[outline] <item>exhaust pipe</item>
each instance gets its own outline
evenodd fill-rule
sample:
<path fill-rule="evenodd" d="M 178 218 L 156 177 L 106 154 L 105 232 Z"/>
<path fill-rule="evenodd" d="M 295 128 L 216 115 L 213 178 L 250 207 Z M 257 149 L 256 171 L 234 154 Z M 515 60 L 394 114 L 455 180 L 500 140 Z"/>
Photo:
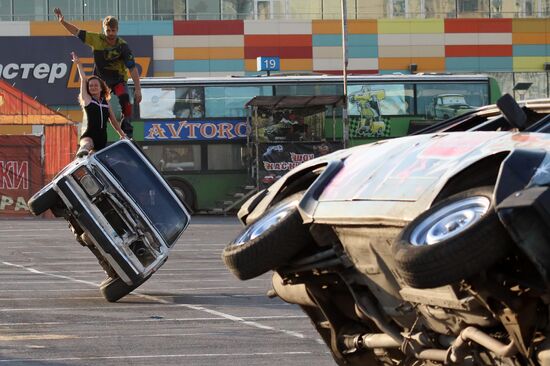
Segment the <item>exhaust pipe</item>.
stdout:
<path fill-rule="evenodd" d="M 454 363 L 458 363 L 462 362 L 467 354 L 468 345 L 467 342 L 472 341 L 484 347 L 495 354 L 502 357 L 511 357 L 517 353 L 517 349 L 513 341 L 508 344 L 504 344 L 500 342 L 484 332 L 474 327 L 470 326 L 461 331 L 459 335 L 450 347 L 449 360 Z"/>

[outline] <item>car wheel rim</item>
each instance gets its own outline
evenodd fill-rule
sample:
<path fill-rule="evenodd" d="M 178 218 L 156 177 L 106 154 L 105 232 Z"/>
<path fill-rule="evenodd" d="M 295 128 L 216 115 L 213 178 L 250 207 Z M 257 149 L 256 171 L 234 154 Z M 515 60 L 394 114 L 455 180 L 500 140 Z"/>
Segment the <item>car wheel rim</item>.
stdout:
<path fill-rule="evenodd" d="M 419 246 L 432 245 L 448 239 L 463 232 L 481 219 L 487 212 L 491 204 L 491 200 L 487 197 L 483 196 L 477 196 L 461 200 L 441 208 L 430 215 L 417 225 L 411 234 L 410 243 L 415 246 Z"/>
<path fill-rule="evenodd" d="M 299 199 L 285 201 L 284 203 L 274 207 L 256 221 L 246 228 L 246 230 L 234 241 L 233 245 L 241 245 L 247 243 L 247 242 L 256 238 L 266 231 L 277 224 L 292 213 L 294 208 L 298 205 Z"/>

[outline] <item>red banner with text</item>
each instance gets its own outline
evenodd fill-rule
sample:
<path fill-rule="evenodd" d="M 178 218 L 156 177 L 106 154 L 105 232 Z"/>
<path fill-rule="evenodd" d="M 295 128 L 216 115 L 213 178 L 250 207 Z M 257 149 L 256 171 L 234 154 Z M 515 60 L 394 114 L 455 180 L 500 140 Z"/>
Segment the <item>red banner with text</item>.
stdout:
<path fill-rule="evenodd" d="M 19 217 L 28 217 L 32 216 L 28 208 L 27 202 L 32 195 L 42 187 L 43 183 L 41 160 L 41 136 L 24 136 L 6 135 L 0 137 L 0 218 Z"/>

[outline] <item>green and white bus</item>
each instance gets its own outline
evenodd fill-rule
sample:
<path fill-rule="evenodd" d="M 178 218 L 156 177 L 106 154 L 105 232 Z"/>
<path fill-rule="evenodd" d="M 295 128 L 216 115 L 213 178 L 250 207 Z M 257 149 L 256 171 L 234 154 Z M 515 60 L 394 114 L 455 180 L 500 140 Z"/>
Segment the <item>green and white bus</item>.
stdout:
<path fill-rule="evenodd" d="M 343 77 L 334 75 L 285 75 L 281 76 L 255 76 L 145 78 L 141 80 L 143 100 L 133 116 L 134 138 L 151 160 L 177 191 L 183 195 L 188 206 L 196 212 L 226 211 L 237 206 L 236 200 L 244 195 L 244 186 L 253 191 L 256 180 L 250 159 L 246 158 L 250 149 L 253 113 L 247 103 L 256 96 L 341 96 L 343 92 Z M 496 80 L 486 75 L 401 74 L 397 75 L 351 75 L 347 77 L 347 108 L 350 124 L 349 147 L 378 139 L 404 136 L 438 119 L 447 118 L 474 108 L 496 102 L 501 93 Z M 342 141 L 342 107 L 327 106 L 323 111 L 324 139 Z M 286 122 L 294 111 L 290 110 L 276 116 Z M 272 121 L 274 116 L 264 110 L 262 117 Z"/>

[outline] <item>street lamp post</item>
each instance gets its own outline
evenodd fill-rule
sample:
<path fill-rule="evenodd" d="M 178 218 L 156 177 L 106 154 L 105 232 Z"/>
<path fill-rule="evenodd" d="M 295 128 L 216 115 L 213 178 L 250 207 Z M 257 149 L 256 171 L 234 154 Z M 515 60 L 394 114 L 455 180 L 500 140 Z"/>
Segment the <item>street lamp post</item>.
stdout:
<path fill-rule="evenodd" d="M 347 149 L 349 142 L 349 125 L 347 95 L 347 67 L 348 63 L 347 46 L 347 13 L 346 0 L 341 0 L 341 4 L 342 34 L 342 59 L 343 93 L 343 109 L 342 113 L 343 129 L 343 147 Z"/>

